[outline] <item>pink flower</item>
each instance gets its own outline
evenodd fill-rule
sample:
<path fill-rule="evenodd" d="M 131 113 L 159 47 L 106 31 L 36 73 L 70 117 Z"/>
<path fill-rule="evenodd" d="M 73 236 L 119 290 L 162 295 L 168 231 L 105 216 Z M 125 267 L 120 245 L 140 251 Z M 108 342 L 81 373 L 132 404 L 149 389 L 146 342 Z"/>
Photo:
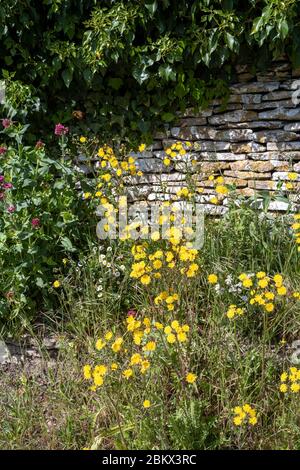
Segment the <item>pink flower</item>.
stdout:
<path fill-rule="evenodd" d="M 7 150 L 7 148 L 3 146 L 0 146 L 0 155 L 5 154 Z"/>
<path fill-rule="evenodd" d="M 36 143 L 35 147 L 36 149 L 40 149 L 44 147 L 46 145 L 40 140 L 39 139 Z"/>
<path fill-rule="evenodd" d="M 131 309 L 127 312 L 127 316 L 129 316 L 136 317 L 137 316 L 137 312 L 135 310 Z"/>
<path fill-rule="evenodd" d="M 1 184 L 4 180 L 5 179 L 3 175 L 0 175 L 0 182 Z"/>
<path fill-rule="evenodd" d="M 12 125 L 12 121 L 11 120 L 6 118 L 7 119 L 2 119 L 2 124 L 4 128 L 7 128 L 11 126 Z"/>
<path fill-rule="evenodd" d="M 3 200 L 5 196 L 5 193 L 1 192 L 0 193 L 0 200 Z"/>
<path fill-rule="evenodd" d="M 40 223 L 40 219 L 38 218 L 33 218 L 31 222 L 32 226 L 35 227 L 39 227 Z"/>
<path fill-rule="evenodd" d="M 4 183 L 3 186 L 4 189 L 11 189 L 13 187 L 12 183 Z"/>
<path fill-rule="evenodd" d="M 16 206 L 10 205 L 7 210 L 10 214 L 11 213 L 15 212 L 16 208 L 14 207 Z"/>
<path fill-rule="evenodd" d="M 69 128 L 59 123 L 55 127 L 55 135 L 62 136 L 60 135 L 65 135 L 69 132 Z"/>

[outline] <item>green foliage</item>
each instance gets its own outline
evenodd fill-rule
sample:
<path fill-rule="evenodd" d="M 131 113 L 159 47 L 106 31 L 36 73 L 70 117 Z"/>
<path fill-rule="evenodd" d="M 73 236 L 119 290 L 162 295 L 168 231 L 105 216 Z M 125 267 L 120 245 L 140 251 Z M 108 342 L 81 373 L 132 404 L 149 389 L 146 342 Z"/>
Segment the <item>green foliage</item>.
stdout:
<path fill-rule="evenodd" d="M 224 83 L 233 75 L 231 64 L 246 60 L 261 66 L 273 58 L 285 52 L 299 66 L 300 33 L 298 23 L 300 4 L 294 0 L 243 1 L 231 0 L 158 1 L 122 0 L 89 1 L 51 0 L 24 2 L 20 0 L 2 0 L 0 7 L 0 66 L 7 81 L 15 80 L 18 85 L 15 96 L 23 95 L 23 100 L 19 100 L 19 109 L 28 109 L 37 132 L 43 121 L 71 123 L 74 127 L 89 128 L 110 137 L 113 133 L 131 139 L 141 134 L 149 138 L 154 127 L 160 127 L 174 119 L 177 111 L 187 106 L 204 107 L 211 98 L 225 96 Z M 38 112 L 33 112 L 27 101 L 24 105 L 24 88 L 19 85 L 21 81 L 25 87 L 30 87 L 31 98 L 40 100 Z M 73 112 L 81 110 L 86 118 L 78 121 L 73 116 Z"/>
<path fill-rule="evenodd" d="M 23 127 L 15 124 L 2 131 L 12 141 L 6 152 L 0 156 L 0 267 L 0 325 L 4 323 L 9 330 L 9 323 L 24 324 L 46 306 L 51 308 L 56 297 L 52 284 L 57 275 L 57 271 L 64 268 L 63 259 L 77 258 L 80 251 L 88 249 L 87 244 L 91 231 L 95 231 L 96 220 L 92 209 L 87 207 L 75 185 L 81 179 L 71 160 L 66 157 L 58 159 L 50 158 L 44 147 L 37 148 L 22 145 Z M 19 145 L 14 145 L 13 138 Z"/>

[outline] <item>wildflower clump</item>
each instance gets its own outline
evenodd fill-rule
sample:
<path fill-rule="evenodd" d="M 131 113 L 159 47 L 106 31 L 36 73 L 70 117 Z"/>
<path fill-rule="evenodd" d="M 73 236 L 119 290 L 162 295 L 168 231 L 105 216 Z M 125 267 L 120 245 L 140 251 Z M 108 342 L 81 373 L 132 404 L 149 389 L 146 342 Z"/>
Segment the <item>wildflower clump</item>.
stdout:
<path fill-rule="evenodd" d="M 234 415 L 233 420 L 233 424 L 236 426 L 240 426 L 247 423 L 253 426 L 257 424 L 257 415 L 255 409 L 253 408 L 248 404 L 244 404 L 243 406 L 237 406 L 233 409 Z"/>
<path fill-rule="evenodd" d="M 83 366 L 83 378 L 91 383 L 91 390 L 94 391 L 106 384 L 111 385 L 118 380 L 129 381 L 135 379 L 141 381 L 143 376 L 147 376 L 145 380 L 149 381 L 148 373 L 153 363 L 154 372 L 160 365 L 160 355 L 163 351 L 167 352 L 168 348 L 175 343 L 183 344 L 188 342 L 188 335 L 191 328 L 186 324 L 181 325 L 177 320 L 170 321 L 170 324 L 165 324 L 152 320 L 148 317 L 141 318 L 137 318 L 133 315 L 128 315 L 125 324 L 125 332 L 118 334 L 108 331 L 100 338 L 96 341 L 95 348 L 100 353 L 101 361 L 99 364 L 97 356 L 97 364 L 93 366 L 89 364 Z M 185 377 L 181 378 L 191 384 L 196 380 L 196 376 L 190 373 Z M 176 354 L 183 354 L 183 349 Z"/>
<path fill-rule="evenodd" d="M 294 221 L 291 227 L 292 228 L 295 241 L 296 245 L 297 243 L 297 249 L 299 253 L 300 251 L 300 213 L 298 214 L 294 214 L 293 217 Z"/>
<path fill-rule="evenodd" d="M 289 391 L 293 393 L 298 393 L 300 390 L 300 370 L 295 367 L 290 367 L 288 372 L 283 372 L 280 377 L 280 384 L 279 388 L 280 392 L 285 393 L 289 392 Z"/>

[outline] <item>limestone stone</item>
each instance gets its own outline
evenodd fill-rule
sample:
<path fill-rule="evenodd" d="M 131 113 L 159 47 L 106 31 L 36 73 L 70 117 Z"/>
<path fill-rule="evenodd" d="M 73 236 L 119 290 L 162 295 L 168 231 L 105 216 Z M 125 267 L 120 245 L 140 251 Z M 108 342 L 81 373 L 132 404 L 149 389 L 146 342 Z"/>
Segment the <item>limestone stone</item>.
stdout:
<path fill-rule="evenodd" d="M 238 154 L 223 152 L 200 152 L 198 158 L 199 162 L 202 158 L 202 160 L 217 161 L 232 161 L 243 160 L 247 159 L 245 154 Z"/>
<path fill-rule="evenodd" d="M 293 150 L 300 150 L 300 141 L 296 141 L 298 142 L 273 142 L 267 143 L 267 150 L 274 151 L 278 150 L 282 151 Z"/>
<path fill-rule="evenodd" d="M 244 122 L 234 123 L 234 127 L 239 129 L 242 128 L 250 130 L 251 129 L 279 129 L 283 128 L 285 122 L 281 121 L 253 121 L 251 122 Z M 226 123 L 219 127 L 220 128 L 225 129 L 233 127 L 233 123 Z"/>
<path fill-rule="evenodd" d="M 270 173 L 261 173 L 249 171 L 237 171 L 225 170 L 224 173 L 225 176 L 228 176 L 236 178 L 245 179 L 266 179 L 271 178 L 272 174 Z"/>
<path fill-rule="evenodd" d="M 239 110 L 235 110 L 237 111 L 227 112 L 221 115 L 213 116 L 209 117 L 208 120 L 209 124 L 213 125 L 217 125 L 222 124 L 229 122 L 235 122 L 256 120 L 257 118 L 257 113 L 253 111 Z"/>
<path fill-rule="evenodd" d="M 232 86 L 231 88 L 232 92 L 239 94 L 258 93 L 260 93 L 271 92 L 279 89 L 280 83 L 278 82 L 261 83 L 253 82 L 254 83 L 244 84 L 237 84 Z"/>
<path fill-rule="evenodd" d="M 264 152 L 266 149 L 266 147 L 255 142 L 248 142 L 250 143 L 236 144 L 231 144 L 231 151 L 237 154 L 241 153 L 258 152 Z"/>
<path fill-rule="evenodd" d="M 295 140 L 299 139 L 299 135 L 297 133 L 293 132 L 284 131 L 280 130 L 275 130 L 277 131 L 259 131 L 255 133 L 255 136 L 258 141 L 262 143 L 288 141 Z"/>
<path fill-rule="evenodd" d="M 293 165 L 293 170 L 296 172 L 300 172 L 300 162 L 298 163 Z"/>
<path fill-rule="evenodd" d="M 300 119 L 300 108 L 288 109 L 282 107 L 278 107 L 278 108 L 271 110 L 262 112 L 258 114 L 259 119 L 272 119 L 287 120 L 291 120 Z"/>
<path fill-rule="evenodd" d="M 248 183 L 249 182 L 245 179 L 243 179 L 228 177 L 224 177 L 224 184 L 230 185 L 234 185 L 237 187 L 246 187 Z M 201 187 L 203 187 L 208 188 L 206 187 L 214 188 L 214 182 L 206 179 L 205 181 L 201 181 L 198 185 Z"/>
<path fill-rule="evenodd" d="M 246 161 L 242 161 L 230 163 L 230 166 L 231 170 L 238 171 L 244 171 L 265 172 L 269 172 L 273 170 L 274 169 L 274 165 L 269 161 L 252 161 L 244 160 Z"/>
<path fill-rule="evenodd" d="M 196 142 L 195 142 L 193 146 L 193 150 L 198 151 L 211 151 L 230 150 L 230 143 L 217 141 L 216 142 L 212 141 L 204 141 L 198 142 L 200 141 Z"/>
<path fill-rule="evenodd" d="M 277 184 L 273 181 L 261 181 L 253 180 L 248 182 L 248 187 L 257 190 L 272 190 L 276 189 Z"/>
<path fill-rule="evenodd" d="M 294 104 L 292 100 L 290 99 L 286 99 L 288 100 L 272 101 L 266 101 L 261 103 L 255 104 L 249 104 L 245 105 L 245 109 L 250 110 L 261 111 L 274 108 L 276 109 L 281 108 L 279 109 L 286 108 L 294 108 Z"/>
<path fill-rule="evenodd" d="M 174 164 L 172 163 L 168 166 L 164 165 L 161 159 L 157 158 L 141 158 L 136 160 L 136 164 L 137 168 L 143 172 L 150 173 L 150 172 L 155 173 L 159 173 L 163 171 L 168 172 L 172 171 L 173 168 L 174 170 Z"/>
<path fill-rule="evenodd" d="M 294 123 L 290 123 L 285 125 L 284 128 L 285 131 L 300 131 L 300 122 L 296 122 Z"/>
<path fill-rule="evenodd" d="M 177 123 L 178 127 L 185 128 L 183 127 L 199 126 L 206 125 L 207 123 L 207 119 L 208 118 L 199 116 L 200 117 L 194 117 L 184 118 L 180 121 Z"/>
<path fill-rule="evenodd" d="M 282 100 L 291 99 L 291 91 L 281 90 L 277 91 L 276 91 L 265 94 L 262 98 L 263 101 L 275 101 Z"/>

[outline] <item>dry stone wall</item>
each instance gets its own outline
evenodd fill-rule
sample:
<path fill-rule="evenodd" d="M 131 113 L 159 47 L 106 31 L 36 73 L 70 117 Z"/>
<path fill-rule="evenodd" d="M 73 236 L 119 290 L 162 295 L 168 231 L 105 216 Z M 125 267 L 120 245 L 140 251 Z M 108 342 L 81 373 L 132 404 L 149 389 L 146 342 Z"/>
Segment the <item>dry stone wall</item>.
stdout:
<path fill-rule="evenodd" d="M 198 169 L 197 184 L 203 191 L 199 196 L 199 201 L 207 212 L 220 214 L 226 211 L 227 200 L 224 196 L 222 203 L 217 206 L 209 202 L 214 194 L 214 183 L 208 179 L 208 174 L 223 175 L 225 184 L 233 185 L 236 189 L 236 193 L 248 198 L 257 197 L 268 192 L 275 197 L 280 184 L 281 191 L 288 196 L 290 204 L 279 199 L 271 201 L 269 211 L 285 211 L 290 207 L 294 210 L 298 209 L 300 182 L 300 92 L 300 70 L 292 70 L 289 62 L 277 61 L 264 73 L 252 74 L 249 66 L 237 66 L 237 83 L 230 85 L 230 95 L 225 108 L 221 100 L 215 100 L 208 109 L 196 115 L 190 110 L 178 118 L 178 122 L 162 134 L 156 135 L 152 146 L 140 153 L 135 154 L 139 167 L 145 174 L 141 177 L 134 179 L 128 191 L 131 199 L 152 202 L 168 198 L 188 182 L 184 164 L 174 163 L 167 167 L 163 163 L 166 148 L 179 141 L 192 143 L 185 158 L 196 161 Z M 286 187 L 289 172 L 298 173 L 291 190 Z"/>

